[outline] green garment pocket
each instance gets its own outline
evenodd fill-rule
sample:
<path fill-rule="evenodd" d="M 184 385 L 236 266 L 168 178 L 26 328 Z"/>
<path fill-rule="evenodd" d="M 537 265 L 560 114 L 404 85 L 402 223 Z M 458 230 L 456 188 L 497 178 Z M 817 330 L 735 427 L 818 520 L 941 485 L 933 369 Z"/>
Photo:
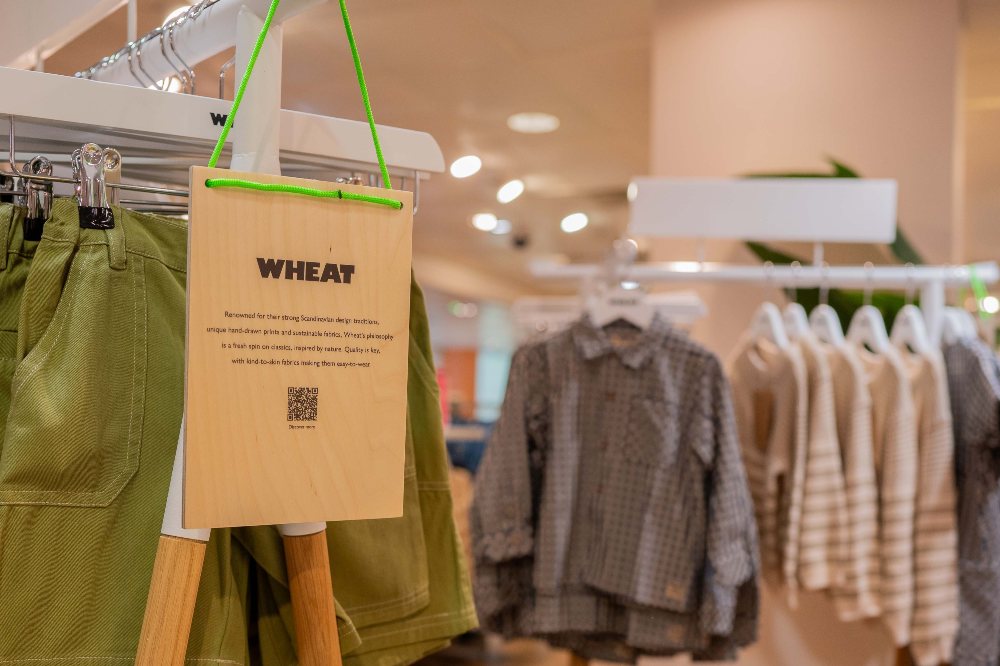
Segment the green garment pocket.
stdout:
<path fill-rule="evenodd" d="M 11 388 L 11 401 L 0 460 L 0 504 L 108 507 L 135 474 L 139 464 L 145 400 L 147 321 L 143 259 L 131 254 L 123 270 L 110 269 L 106 245 L 81 246 L 75 254 L 56 308 L 36 344 L 14 371 Z"/>

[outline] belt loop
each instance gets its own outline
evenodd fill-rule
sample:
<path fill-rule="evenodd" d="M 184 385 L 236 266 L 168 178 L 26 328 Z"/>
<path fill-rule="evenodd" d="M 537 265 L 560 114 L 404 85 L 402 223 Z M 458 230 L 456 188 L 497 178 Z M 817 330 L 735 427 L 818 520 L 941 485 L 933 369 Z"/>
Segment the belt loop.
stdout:
<path fill-rule="evenodd" d="M 8 255 L 16 209 L 13 205 L 4 205 L 0 207 L 0 238 L 2 238 L 2 252 L 0 252 L 0 270 L 6 270 L 8 259 Z"/>
<path fill-rule="evenodd" d="M 113 207 L 113 213 L 115 221 L 114 227 L 104 230 L 108 241 L 109 262 L 112 269 L 118 270 L 122 270 L 126 268 L 126 242 L 123 217 L 124 215 L 124 209 L 117 207 Z"/>

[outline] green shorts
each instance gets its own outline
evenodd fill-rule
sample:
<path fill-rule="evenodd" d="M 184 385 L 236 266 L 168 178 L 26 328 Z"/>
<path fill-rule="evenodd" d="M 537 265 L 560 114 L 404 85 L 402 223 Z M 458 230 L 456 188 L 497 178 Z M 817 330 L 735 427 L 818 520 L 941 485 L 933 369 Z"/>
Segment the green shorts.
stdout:
<path fill-rule="evenodd" d="M 0 259 L 0 414 L 6 416 L 0 464 L 0 664 L 116 664 L 134 659 L 160 527 L 182 410 L 186 222 L 115 209 L 116 227 L 110 230 L 80 229 L 75 202 L 57 199 L 40 243 L 23 242 L 17 210 L 0 205 L 0 234 L 6 233 L 7 260 Z M 411 662 L 476 625 L 468 581 L 452 518 L 444 448 L 423 299 L 415 285 L 412 298 L 406 492 L 402 519 L 330 524 L 329 543 L 345 661 L 386 666 Z M 296 664 L 281 540 L 272 527 L 213 530 L 206 557 L 188 652 L 188 662 Z"/>
<path fill-rule="evenodd" d="M 0 412 L 6 416 L 0 460 L 0 657 L 0 664 L 117 664 L 134 659 L 156 550 L 181 417 L 186 224 L 172 219 L 119 213 L 113 230 L 80 229 L 74 201 L 59 199 L 32 254 L 8 206 L 0 220 L 9 220 L 7 264 L 3 271 L 3 335 L 17 338 L 4 346 L 4 377 L 0 378 Z M 252 561 L 228 530 L 215 530 L 208 546 L 189 650 L 189 662 L 248 663 L 245 599 Z"/>

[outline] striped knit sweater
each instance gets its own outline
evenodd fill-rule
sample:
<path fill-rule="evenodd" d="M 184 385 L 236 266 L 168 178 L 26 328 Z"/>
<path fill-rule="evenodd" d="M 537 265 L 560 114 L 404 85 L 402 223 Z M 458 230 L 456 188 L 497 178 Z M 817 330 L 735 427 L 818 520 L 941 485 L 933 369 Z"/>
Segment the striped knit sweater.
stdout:
<path fill-rule="evenodd" d="M 807 410 L 807 380 L 805 363 L 798 348 L 780 349 L 768 341 L 745 337 L 728 363 L 743 459 L 754 504 L 764 571 L 771 576 L 776 576 L 786 585 L 789 603 L 794 606 L 797 602 L 799 549 L 806 460 Z"/>
<path fill-rule="evenodd" d="M 906 369 L 898 352 L 891 348 L 877 355 L 860 348 L 857 352 L 863 363 L 873 403 L 873 450 L 879 493 L 879 531 L 878 542 L 880 599 L 883 620 L 889 629 L 897 646 L 909 644 L 914 600 L 914 521 L 917 480 L 917 432 L 915 411 Z"/>
<path fill-rule="evenodd" d="M 873 409 L 863 365 L 854 348 L 848 345 L 823 345 L 823 350 L 829 362 L 834 391 L 838 437 L 842 456 L 849 524 L 849 544 L 844 563 L 846 575 L 841 585 L 834 586 L 831 591 L 838 615 L 844 622 L 879 616 L 881 612 L 878 594 L 879 567 L 878 552 L 878 491 L 875 470 L 872 430 L 873 424 Z"/>
<path fill-rule="evenodd" d="M 845 492 L 845 481 L 838 437 L 833 384 L 828 360 L 818 340 L 809 334 L 798 339 L 795 344 L 804 357 L 808 378 L 808 429 L 807 452 L 803 493 L 798 573 L 800 582 L 805 589 L 817 590 L 843 586 L 848 570 L 846 566 L 849 542 L 847 506 Z"/>
<path fill-rule="evenodd" d="M 917 415 L 919 452 L 915 518 L 914 607 L 911 629 L 911 651 L 918 666 L 932 666 L 951 661 L 953 644 L 958 630 L 957 530 L 956 491 L 954 472 L 954 445 L 950 404 L 943 358 L 938 349 L 922 355 L 905 354 L 904 359 L 909 375 Z"/>

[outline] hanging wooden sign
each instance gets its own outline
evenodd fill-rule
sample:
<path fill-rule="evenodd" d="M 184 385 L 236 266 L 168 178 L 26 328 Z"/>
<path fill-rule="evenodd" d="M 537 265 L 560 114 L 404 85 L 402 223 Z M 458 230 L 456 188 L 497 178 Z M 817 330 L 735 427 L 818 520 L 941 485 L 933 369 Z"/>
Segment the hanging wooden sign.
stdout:
<path fill-rule="evenodd" d="M 186 529 L 399 517 L 402 513 L 413 198 L 406 192 L 200 167 L 192 167 L 187 290 L 188 295 L 183 523 Z M 399 199 L 402 209 L 365 202 L 204 185 L 208 178 L 230 178 Z"/>

